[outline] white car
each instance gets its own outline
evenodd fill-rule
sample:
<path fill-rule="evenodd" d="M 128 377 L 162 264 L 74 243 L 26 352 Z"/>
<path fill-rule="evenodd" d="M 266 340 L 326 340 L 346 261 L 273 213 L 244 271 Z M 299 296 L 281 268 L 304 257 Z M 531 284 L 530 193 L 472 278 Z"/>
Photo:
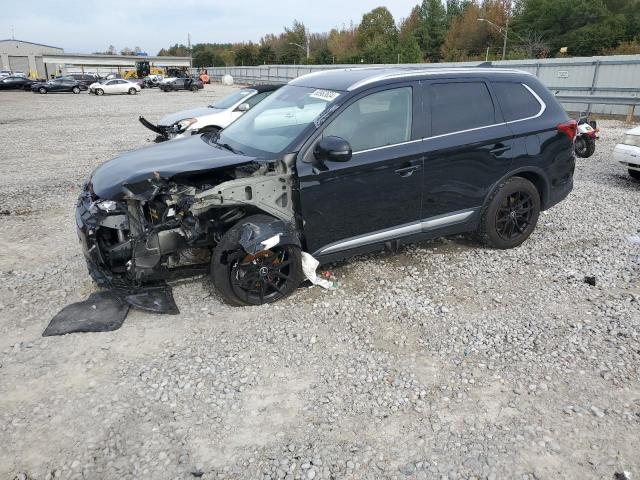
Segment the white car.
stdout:
<path fill-rule="evenodd" d="M 636 127 L 625 132 L 625 136 L 622 142 L 614 147 L 614 159 L 627 168 L 631 177 L 637 180 L 640 180 L 640 127 Z"/>
<path fill-rule="evenodd" d="M 163 118 L 155 125 L 141 116 L 139 120 L 146 127 L 158 134 L 156 141 L 173 140 L 199 133 L 216 132 L 225 128 L 245 112 L 252 108 L 283 85 L 257 85 L 241 89 L 206 107 L 191 109 L 169 115 Z"/>
<path fill-rule="evenodd" d="M 12 76 L 12 72 L 9 70 L 0 70 L 0 78 L 4 78 Z"/>
<path fill-rule="evenodd" d="M 114 79 L 109 79 L 94 83 L 89 86 L 89 93 L 93 93 L 97 95 L 110 94 L 136 94 L 141 91 L 141 87 L 136 83 L 120 78 L 116 78 Z"/>

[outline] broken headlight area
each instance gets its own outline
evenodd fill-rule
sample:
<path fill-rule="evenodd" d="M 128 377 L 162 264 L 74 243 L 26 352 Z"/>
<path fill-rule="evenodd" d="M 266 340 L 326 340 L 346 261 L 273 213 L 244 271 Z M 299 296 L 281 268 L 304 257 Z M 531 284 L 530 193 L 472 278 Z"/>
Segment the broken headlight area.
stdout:
<path fill-rule="evenodd" d="M 101 286 L 119 289 L 134 290 L 154 282 L 162 282 L 168 279 L 205 274 L 209 272 L 212 251 L 226 230 L 246 215 L 262 211 L 272 214 L 283 223 L 293 221 L 293 209 L 291 203 L 291 177 L 285 166 L 273 164 L 248 164 L 225 171 L 201 176 L 194 175 L 165 180 L 156 175 L 150 179 L 135 183 L 122 185 L 123 194 L 119 200 L 101 199 L 92 194 L 90 181 L 86 184 L 79 198 L 76 213 L 78 233 L 92 278 Z"/>

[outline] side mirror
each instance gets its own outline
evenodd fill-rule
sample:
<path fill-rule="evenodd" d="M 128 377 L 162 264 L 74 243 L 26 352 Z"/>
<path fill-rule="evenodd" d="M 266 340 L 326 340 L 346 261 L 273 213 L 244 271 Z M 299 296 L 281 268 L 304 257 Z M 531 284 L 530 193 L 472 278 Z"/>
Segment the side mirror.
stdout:
<path fill-rule="evenodd" d="M 314 149 L 314 156 L 317 160 L 321 161 L 346 162 L 350 160 L 352 156 L 352 149 L 349 143 L 343 138 L 335 136 L 328 136 L 322 138 L 316 145 Z"/>
<path fill-rule="evenodd" d="M 241 103 L 236 109 L 237 111 L 244 112 L 248 111 L 250 109 L 250 105 L 247 103 Z"/>

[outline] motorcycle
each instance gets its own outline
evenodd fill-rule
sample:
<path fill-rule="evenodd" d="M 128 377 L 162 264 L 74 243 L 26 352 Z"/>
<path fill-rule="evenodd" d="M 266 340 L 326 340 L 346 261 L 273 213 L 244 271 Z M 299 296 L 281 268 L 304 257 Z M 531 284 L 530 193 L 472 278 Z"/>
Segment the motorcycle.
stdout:
<path fill-rule="evenodd" d="M 580 116 L 578 121 L 576 137 L 574 143 L 574 151 L 577 156 L 583 158 L 589 158 L 595 151 L 595 143 L 598 136 L 599 129 L 597 126 L 596 121 L 589 121 L 587 116 Z"/>

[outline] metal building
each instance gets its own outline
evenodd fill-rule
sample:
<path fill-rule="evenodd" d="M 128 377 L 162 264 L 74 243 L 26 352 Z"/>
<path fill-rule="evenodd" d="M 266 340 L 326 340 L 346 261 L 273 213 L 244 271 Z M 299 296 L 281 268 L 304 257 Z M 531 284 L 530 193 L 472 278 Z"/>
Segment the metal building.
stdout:
<path fill-rule="evenodd" d="M 46 78 L 48 70 L 54 73 L 56 65 L 46 66 L 42 56 L 52 54 L 61 54 L 65 52 L 62 48 L 26 41 L 11 39 L 0 40 L 0 65 L 3 70 L 10 70 L 16 72 L 23 72 L 33 78 Z"/>

